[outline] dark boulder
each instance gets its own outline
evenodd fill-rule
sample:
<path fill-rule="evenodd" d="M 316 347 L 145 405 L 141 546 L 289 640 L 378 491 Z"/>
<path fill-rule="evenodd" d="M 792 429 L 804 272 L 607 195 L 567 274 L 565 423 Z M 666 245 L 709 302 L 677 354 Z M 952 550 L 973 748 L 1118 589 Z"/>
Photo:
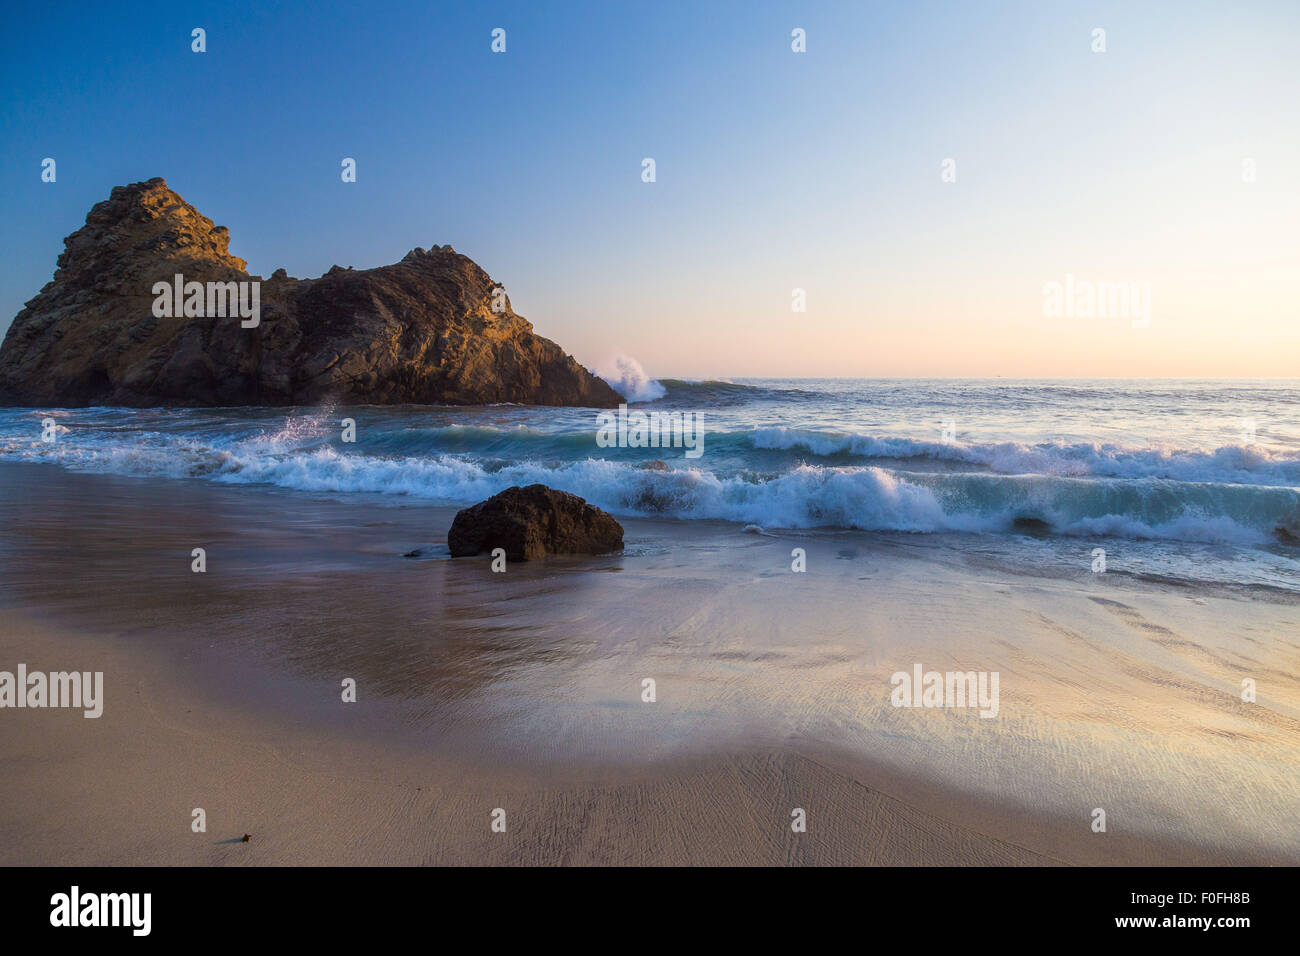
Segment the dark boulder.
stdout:
<path fill-rule="evenodd" d="M 522 561 L 540 558 L 548 554 L 599 554 L 622 549 L 624 529 L 613 517 L 576 496 L 537 483 L 526 487 L 515 486 L 456 514 L 448 535 L 448 543 L 452 557 L 474 555 L 502 547 L 509 561 Z"/>

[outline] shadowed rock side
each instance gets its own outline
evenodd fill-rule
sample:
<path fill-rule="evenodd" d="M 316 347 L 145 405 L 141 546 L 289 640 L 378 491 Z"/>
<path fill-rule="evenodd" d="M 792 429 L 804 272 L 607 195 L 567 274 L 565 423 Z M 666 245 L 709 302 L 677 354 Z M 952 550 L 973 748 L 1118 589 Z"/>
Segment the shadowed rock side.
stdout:
<path fill-rule="evenodd" d="M 501 547 L 510 561 L 535 560 L 549 554 L 599 554 L 622 549 L 624 529 L 613 517 L 578 497 L 537 483 L 526 487 L 515 486 L 471 507 L 457 512 L 448 534 L 448 546 L 453 557 L 470 556 Z"/>
<path fill-rule="evenodd" d="M 318 279 L 297 280 L 278 270 L 267 281 L 246 273 L 246 262 L 228 253 L 228 231 L 199 213 L 157 178 L 117 188 L 88 214 L 85 226 L 67 238 L 53 280 L 16 316 L 0 349 L 0 404 L 39 406 L 125 405 L 130 406 L 300 405 L 326 402 L 388 404 L 482 404 L 499 402 L 614 407 L 621 398 L 509 308 L 492 312 L 494 282 L 476 263 L 447 246 L 412 250 L 398 264 L 360 271 L 335 267 Z M 178 272 L 189 282 L 260 281 L 260 325 L 244 329 L 239 317 L 154 317 L 154 282 L 171 282 Z"/>

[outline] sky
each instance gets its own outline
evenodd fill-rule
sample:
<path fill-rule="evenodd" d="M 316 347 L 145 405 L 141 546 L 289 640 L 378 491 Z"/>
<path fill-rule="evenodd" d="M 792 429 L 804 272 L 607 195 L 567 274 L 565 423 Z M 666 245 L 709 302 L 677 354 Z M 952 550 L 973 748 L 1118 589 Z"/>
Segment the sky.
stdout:
<path fill-rule="evenodd" d="M 335 264 L 365 269 L 398 261 L 409 249 L 451 243 L 505 286 L 514 309 L 588 366 L 603 371 L 622 353 L 657 377 L 762 376 L 1254 377 L 1300 376 L 1300 2 L 814 2 L 530 3 L 335 3 L 10 5 L 0 40 L 0 330 L 51 277 L 64 240 L 113 186 L 158 176 L 231 234 L 231 249 L 255 273 L 315 277 Z M 1103 283 L 1137 292 L 1126 313 L 1090 317 L 1085 305 L 1053 311 L 1052 283 L 1081 296 Z M 43 158 L 56 159 L 57 181 L 41 182 Z M 341 181 L 343 158 L 357 160 L 356 182 Z M 206 30 L 206 53 L 191 51 L 193 28 Z M 493 29 L 505 29 L 506 52 L 491 51 Z M 794 29 L 805 31 L 807 52 L 792 51 Z M 655 160 L 655 182 L 643 182 L 643 159 Z"/>

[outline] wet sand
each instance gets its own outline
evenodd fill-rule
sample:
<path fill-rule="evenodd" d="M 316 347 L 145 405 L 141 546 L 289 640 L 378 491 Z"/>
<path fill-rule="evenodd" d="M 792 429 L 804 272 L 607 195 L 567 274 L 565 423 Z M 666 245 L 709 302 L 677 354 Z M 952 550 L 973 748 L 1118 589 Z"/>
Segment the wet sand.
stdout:
<path fill-rule="evenodd" d="M 444 537 L 455 509 L 360 496 L 316 496 L 203 482 L 79 475 L 40 465 L 0 464 L 0 668 L 103 670 L 104 717 L 54 710 L 0 710 L 0 864 L 418 863 L 817 864 L 1300 863 L 1300 606 L 1276 593 L 1183 588 L 1088 571 L 1086 541 L 1077 577 L 1049 577 L 999 565 L 975 540 L 846 533 L 752 534 L 722 522 L 628 521 L 625 554 L 518 565 L 493 575 L 485 558 L 447 560 Z M 1000 713 L 892 707 L 889 676 L 918 662 L 928 669 L 1000 672 Z M 1240 701 L 1241 678 L 1257 680 L 1259 703 Z M 790 572 L 793 547 L 807 550 L 808 572 Z M 207 573 L 190 571 L 194 547 L 207 549 Z M 340 701 L 342 679 L 357 680 L 358 702 Z M 1107 833 L 1091 832 L 1093 808 L 1106 808 Z M 807 811 L 807 833 L 791 832 L 792 809 Z M 191 832 L 194 807 L 206 809 L 207 833 Z M 493 809 L 506 810 L 506 833 L 491 832 Z M 643 679 L 656 681 L 656 702 L 642 702 Z"/>

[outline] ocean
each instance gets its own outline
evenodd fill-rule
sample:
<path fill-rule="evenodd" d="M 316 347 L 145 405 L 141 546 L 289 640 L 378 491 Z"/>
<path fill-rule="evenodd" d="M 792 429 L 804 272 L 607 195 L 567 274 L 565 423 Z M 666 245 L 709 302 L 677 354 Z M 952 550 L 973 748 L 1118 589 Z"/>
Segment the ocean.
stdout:
<path fill-rule="evenodd" d="M 817 379 L 651 380 L 635 371 L 613 384 L 629 397 L 630 411 L 695 413 L 703 430 L 702 454 L 690 459 L 681 448 L 600 447 L 597 410 L 513 405 L 198 409 L 0 409 L 0 459 L 51 463 L 75 471 L 276 486 L 309 494 L 390 496 L 405 503 L 469 504 L 513 485 L 540 482 L 578 495 L 618 516 L 737 521 L 756 533 L 793 530 L 815 535 L 860 531 L 915 536 L 929 544 L 1038 570 L 1117 573 L 1173 581 L 1300 592 L 1300 380 L 953 380 Z M 355 441 L 344 441 L 344 419 L 355 421 Z"/>

